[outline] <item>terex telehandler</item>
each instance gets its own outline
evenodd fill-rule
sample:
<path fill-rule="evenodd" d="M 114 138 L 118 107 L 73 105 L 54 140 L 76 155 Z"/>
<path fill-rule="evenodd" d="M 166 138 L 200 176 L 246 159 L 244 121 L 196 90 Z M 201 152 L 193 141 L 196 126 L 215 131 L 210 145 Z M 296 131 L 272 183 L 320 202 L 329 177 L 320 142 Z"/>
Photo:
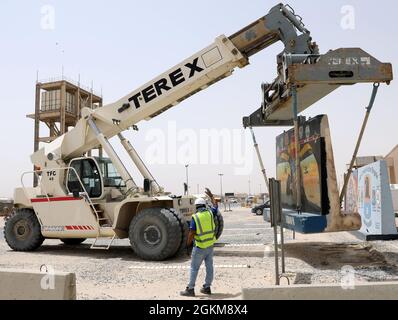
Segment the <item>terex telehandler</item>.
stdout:
<path fill-rule="evenodd" d="M 59 239 L 67 244 L 77 245 L 90 238 L 95 240 L 92 245 L 93 249 L 102 248 L 109 249 L 114 239 L 129 238 L 132 248 L 139 257 L 148 260 L 163 260 L 174 256 L 185 247 L 188 225 L 194 212 L 194 199 L 190 197 L 170 197 L 157 182 L 131 144 L 122 134 L 143 120 L 150 120 L 198 92 L 231 75 L 236 67 L 243 68 L 249 64 L 249 57 L 279 41 L 283 43 L 285 48 L 277 58 L 278 66 L 278 78 L 269 88 L 268 96 L 280 104 L 291 98 L 287 84 L 287 62 L 297 65 L 316 65 L 320 57 L 318 48 L 298 15 L 288 5 L 278 4 L 266 15 L 229 37 L 223 35 L 217 38 L 215 42 L 116 102 L 95 110 L 82 109 L 81 119 L 73 129 L 32 155 L 31 159 L 36 171 L 23 174 L 35 175 L 39 182 L 37 187 L 23 187 L 15 189 L 15 212 L 5 221 L 5 239 L 11 248 L 18 251 L 32 251 L 40 247 L 45 239 Z M 144 178 L 144 187 L 138 187 L 108 140 L 116 135 Z M 302 89 L 304 93 L 304 105 L 300 105 L 300 112 L 338 87 L 325 83 L 322 90 L 304 88 L 297 88 L 299 98 Z M 329 78 L 335 83 L 341 79 L 343 83 L 351 74 L 344 73 L 345 65 L 329 64 L 332 71 Z M 87 153 L 98 146 L 102 147 L 109 158 L 88 157 Z M 357 59 L 370 56 L 359 49 L 353 49 L 347 53 Z M 222 216 L 217 215 L 217 239 L 221 236 L 223 223 Z M 365 59 L 356 68 L 372 68 L 373 58 Z M 100 238 L 108 239 L 106 247 L 99 244 Z"/>

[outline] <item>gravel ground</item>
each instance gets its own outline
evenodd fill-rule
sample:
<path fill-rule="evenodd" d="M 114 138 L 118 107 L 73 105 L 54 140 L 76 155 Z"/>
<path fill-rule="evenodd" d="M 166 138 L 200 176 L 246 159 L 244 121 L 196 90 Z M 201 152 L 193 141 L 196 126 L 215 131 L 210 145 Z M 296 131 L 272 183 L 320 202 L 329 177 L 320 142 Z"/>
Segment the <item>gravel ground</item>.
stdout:
<path fill-rule="evenodd" d="M 186 287 L 189 275 L 189 257 L 182 256 L 166 262 L 152 263 L 139 260 L 130 249 L 128 240 L 117 240 L 109 251 L 90 250 L 90 240 L 76 248 L 66 246 L 55 240 L 47 240 L 39 250 L 33 253 L 18 253 L 9 250 L 3 238 L 3 222 L 0 218 L 0 268 L 14 268 L 32 270 L 38 270 L 42 264 L 54 267 L 57 271 L 76 273 L 78 299 L 180 299 L 179 291 Z M 297 235 L 296 240 L 292 240 L 292 233 L 287 230 L 286 235 L 286 272 L 292 284 L 340 283 L 342 275 L 342 267 L 351 266 L 355 269 L 357 282 L 398 280 L 398 241 L 369 243 L 363 242 L 348 233 L 313 235 Z M 274 284 L 273 230 L 263 222 L 262 217 L 253 216 L 248 209 L 236 209 L 231 213 L 225 213 L 225 231 L 216 248 L 215 253 L 216 276 L 213 290 L 215 294 L 210 299 L 240 299 L 242 287 L 258 287 Z M 203 269 L 199 275 L 198 286 L 202 284 L 205 275 Z M 209 299 L 200 295 L 197 299 Z"/>

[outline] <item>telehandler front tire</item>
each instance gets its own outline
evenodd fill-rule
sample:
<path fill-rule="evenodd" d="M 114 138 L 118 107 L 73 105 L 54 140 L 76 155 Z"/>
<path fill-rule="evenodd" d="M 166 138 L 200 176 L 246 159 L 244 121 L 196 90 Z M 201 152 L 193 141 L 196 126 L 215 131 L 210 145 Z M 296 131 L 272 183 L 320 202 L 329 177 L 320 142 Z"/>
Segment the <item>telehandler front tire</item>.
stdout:
<path fill-rule="evenodd" d="M 7 218 L 4 229 L 4 237 L 9 247 L 15 251 L 26 252 L 33 251 L 39 248 L 43 243 L 45 239 L 42 235 L 41 231 L 41 227 L 39 222 L 33 210 L 23 208 L 25 209 L 18 209 Z"/>
<path fill-rule="evenodd" d="M 171 211 L 177 219 L 179 223 L 181 230 L 182 234 L 181 235 L 181 240 L 179 248 L 177 251 L 177 255 L 179 255 L 185 253 L 186 253 L 188 236 L 189 232 L 189 225 L 186 220 L 183 214 L 175 211 L 173 210 L 171 210 Z"/>
<path fill-rule="evenodd" d="M 174 214 L 171 209 L 163 208 L 149 208 L 141 211 L 131 222 L 129 230 L 129 238 L 133 250 L 141 259 L 149 261 L 163 261 L 176 255 L 180 247 L 182 239 L 182 230 L 179 222 L 177 218 Z"/>

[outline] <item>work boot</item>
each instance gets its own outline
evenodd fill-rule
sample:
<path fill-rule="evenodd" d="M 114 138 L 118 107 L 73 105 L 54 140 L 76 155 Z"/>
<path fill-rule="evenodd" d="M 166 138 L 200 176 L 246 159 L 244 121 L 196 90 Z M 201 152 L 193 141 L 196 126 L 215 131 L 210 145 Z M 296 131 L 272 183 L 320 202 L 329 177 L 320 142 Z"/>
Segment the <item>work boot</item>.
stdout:
<path fill-rule="evenodd" d="M 190 289 L 188 286 L 185 290 L 185 291 L 180 292 L 180 295 L 186 297 L 195 297 L 195 293 L 194 289 Z"/>
<path fill-rule="evenodd" d="M 203 294 L 210 295 L 212 294 L 211 289 L 210 287 L 204 287 L 199 291 Z"/>

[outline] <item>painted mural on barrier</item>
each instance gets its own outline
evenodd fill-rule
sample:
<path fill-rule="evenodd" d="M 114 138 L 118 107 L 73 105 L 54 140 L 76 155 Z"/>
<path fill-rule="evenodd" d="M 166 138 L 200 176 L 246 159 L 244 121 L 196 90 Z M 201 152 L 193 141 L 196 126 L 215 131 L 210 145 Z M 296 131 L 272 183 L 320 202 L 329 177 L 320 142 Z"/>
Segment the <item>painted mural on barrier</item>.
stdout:
<path fill-rule="evenodd" d="M 301 175 L 301 200 L 302 204 L 301 211 L 304 213 L 323 216 L 327 219 L 327 226 L 323 232 L 356 231 L 360 229 L 362 225 L 361 218 L 357 210 L 353 209 L 342 211 L 336 172 L 328 118 L 326 115 L 320 115 L 306 121 L 302 121 L 299 127 L 300 148 L 299 152 Z M 295 182 L 296 171 L 295 158 L 295 143 L 294 130 L 292 129 L 277 137 L 276 142 L 276 151 L 277 179 L 281 181 L 282 193 L 282 205 L 285 210 L 297 211 L 296 205 L 297 193 Z"/>
<path fill-rule="evenodd" d="M 381 234 L 382 229 L 381 222 L 381 180 L 380 163 L 376 163 L 375 165 L 371 165 L 359 170 L 358 175 L 359 175 L 358 184 L 358 201 L 359 211 L 361 215 L 363 224 L 361 232 L 372 234 Z"/>
<path fill-rule="evenodd" d="M 348 183 L 347 190 L 344 203 L 346 212 L 358 212 L 359 214 L 358 201 L 358 171 L 354 171 L 351 176 Z"/>
<path fill-rule="evenodd" d="M 302 179 L 301 187 L 302 191 L 302 211 L 309 213 L 322 214 L 328 214 L 329 210 L 329 201 L 327 189 L 326 178 L 324 172 L 326 165 L 326 155 L 324 138 L 321 135 L 321 127 L 322 117 L 316 117 L 308 121 L 301 125 L 299 130 L 300 146 L 300 150 L 299 154 Z M 282 201 L 284 208 L 296 209 L 296 202 L 297 194 L 294 181 L 296 176 L 295 151 L 295 143 L 294 130 L 290 130 L 277 137 L 277 179 L 281 181 L 282 191 Z"/>
<path fill-rule="evenodd" d="M 355 171 L 348 187 L 345 206 L 347 210 L 357 209 L 362 218 L 362 227 L 360 231 L 366 235 L 392 235 L 397 234 L 395 219 L 395 214 L 393 208 L 392 198 L 386 161 L 378 161 Z"/>

